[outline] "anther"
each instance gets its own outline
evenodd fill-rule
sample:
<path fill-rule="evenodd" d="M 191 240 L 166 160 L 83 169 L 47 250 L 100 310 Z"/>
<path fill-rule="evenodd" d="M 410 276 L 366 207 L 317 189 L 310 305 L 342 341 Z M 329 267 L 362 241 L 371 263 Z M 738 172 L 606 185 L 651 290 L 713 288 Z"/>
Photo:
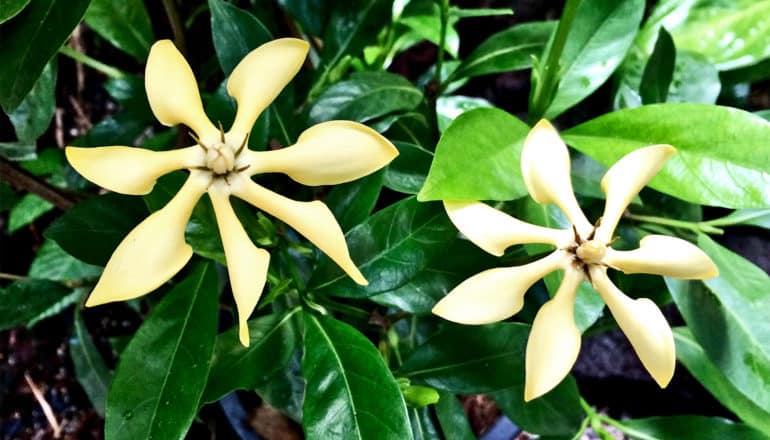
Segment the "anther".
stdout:
<path fill-rule="evenodd" d="M 240 172 L 244 171 L 250 167 L 251 166 L 247 164 L 235 170 L 236 172 Z"/>
<path fill-rule="evenodd" d="M 579 234 L 575 225 L 573 223 L 572 227 L 574 235 L 574 241 L 579 244 L 582 243 L 582 240 Z"/>
<path fill-rule="evenodd" d="M 225 133 L 221 121 L 218 121 L 218 126 L 220 134 L 220 139 L 223 144 L 225 143 Z"/>
<path fill-rule="evenodd" d="M 596 232 L 601 223 L 602 219 L 600 216 L 594 224 L 592 232 L 591 232 L 587 238 L 588 241 L 593 240 Z"/>
<path fill-rule="evenodd" d="M 605 245 L 609 247 L 610 246 L 620 239 L 620 236 L 615 236 Z"/>
<path fill-rule="evenodd" d="M 237 157 L 245 147 L 247 143 L 249 136 L 249 134 L 246 134 L 240 146 L 235 153 L 236 158 Z"/>
<path fill-rule="evenodd" d="M 188 130 L 188 135 L 195 141 L 197 145 L 198 145 L 205 150 L 204 151 L 208 149 L 208 147 L 204 144 L 202 142 L 193 132 L 189 131 Z"/>

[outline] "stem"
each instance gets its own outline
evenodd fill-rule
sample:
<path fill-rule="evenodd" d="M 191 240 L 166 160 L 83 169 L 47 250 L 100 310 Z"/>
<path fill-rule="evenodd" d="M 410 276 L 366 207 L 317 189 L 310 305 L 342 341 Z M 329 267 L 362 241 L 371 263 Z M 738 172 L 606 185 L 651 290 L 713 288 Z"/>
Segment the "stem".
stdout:
<path fill-rule="evenodd" d="M 643 432 L 636 430 L 624 425 L 620 422 L 608 416 L 597 414 L 598 420 L 607 425 L 613 426 L 620 431 L 634 438 L 645 440 L 657 440 L 658 438 L 649 435 Z"/>
<path fill-rule="evenodd" d="M 696 232 L 700 232 L 708 234 L 722 235 L 724 232 L 723 230 L 702 222 L 693 222 L 677 220 L 654 216 L 639 215 L 628 213 L 624 216 L 631 219 L 651 223 L 685 229 Z"/>
<path fill-rule="evenodd" d="M 548 50 L 539 81 L 535 86 L 530 101 L 530 107 L 529 122 L 533 123 L 541 118 L 550 104 L 554 95 L 554 91 L 558 85 L 558 77 L 560 68 L 559 64 L 560 58 L 566 44 L 567 38 L 581 0 L 567 0 L 552 44 Z"/>
<path fill-rule="evenodd" d="M 27 277 L 8 273 L 0 272 L 0 279 L 17 281 L 27 279 Z"/>
<path fill-rule="evenodd" d="M 117 68 L 104 63 L 93 58 L 68 46 L 63 46 L 59 49 L 59 53 L 68 57 L 78 62 L 104 74 L 113 79 L 119 79 L 127 76 L 127 73 Z"/>
<path fill-rule="evenodd" d="M 5 181 L 15 188 L 21 190 L 34 194 L 51 203 L 58 208 L 64 210 L 71 208 L 77 200 L 74 196 L 67 193 L 55 187 L 25 171 L 19 168 L 4 158 L 0 158 L 0 181 Z"/>
<path fill-rule="evenodd" d="M 363 310 L 356 307 L 334 301 L 323 296 L 317 294 L 313 296 L 313 301 L 318 304 L 327 309 L 335 311 L 356 319 L 361 319 L 365 321 L 368 321 L 370 314 Z"/>
<path fill-rule="evenodd" d="M 731 226 L 742 223 L 760 216 L 766 215 L 769 210 L 761 209 L 751 210 L 751 212 L 744 212 L 742 215 L 736 216 L 733 213 L 727 216 L 703 222 L 700 223 L 710 226 Z M 731 216 L 733 218 L 727 218 Z"/>
<path fill-rule="evenodd" d="M 183 24 L 178 11 L 175 0 L 162 0 L 162 3 L 169 21 L 174 38 L 174 43 L 181 53 L 186 56 L 186 43 Z"/>

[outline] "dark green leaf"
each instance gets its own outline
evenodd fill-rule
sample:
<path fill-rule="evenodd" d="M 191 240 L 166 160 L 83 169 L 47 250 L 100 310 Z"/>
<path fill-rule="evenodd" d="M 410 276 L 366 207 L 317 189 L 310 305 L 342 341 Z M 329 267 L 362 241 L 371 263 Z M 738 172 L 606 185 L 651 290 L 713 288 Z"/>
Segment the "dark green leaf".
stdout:
<path fill-rule="evenodd" d="M 327 0 L 278 0 L 278 3 L 289 12 L 290 16 L 298 21 L 302 26 L 303 30 L 308 32 L 311 36 L 320 36 L 324 28 L 329 16 L 330 9 L 334 3 Z"/>
<path fill-rule="evenodd" d="M 0 156 L 12 161 L 22 161 L 31 160 L 36 157 L 36 146 L 30 143 L 8 142 L 0 142 Z"/>
<path fill-rule="evenodd" d="M 371 215 L 380 194 L 382 188 L 385 171 L 379 171 L 370 175 L 354 181 L 334 186 L 326 198 L 326 203 L 330 208 L 341 227 L 343 231 L 347 231 L 362 222 Z"/>
<path fill-rule="evenodd" d="M 47 130 L 56 109 L 55 96 L 55 89 L 58 69 L 54 58 L 45 67 L 41 75 L 16 109 L 8 114 L 13 125 L 18 139 L 20 143 L 34 144 L 38 137 Z"/>
<path fill-rule="evenodd" d="M 85 13 L 90 0 L 34 0 L 11 21 L 3 23 L 1 28 L 3 42 L 0 48 L 0 85 L 0 103 L 6 112 L 14 111 L 34 85 L 47 63 L 66 40 Z"/>
<path fill-rule="evenodd" d="M 649 184 L 652 188 L 693 203 L 738 208 L 763 208 L 770 205 L 770 176 L 766 173 L 770 166 L 770 146 L 766 141 L 770 136 L 770 123 L 750 113 L 732 108 L 697 104 L 656 104 L 606 114 L 564 132 L 563 137 L 566 142 L 607 167 L 631 151 L 644 146 L 663 143 L 672 145 L 679 150 Z"/>
<path fill-rule="evenodd" d="M 453 393 L 445 392 L 440 392 L 440 399 L 435 406 L 436 414 L 439 420 L 445 438 L 451 438 L 454 440 L 475 440 L 476 438 L 472 430 L 462 405 Z"/>
<path fill-rule="evenodd" d="M 56 281 L 73 281 L 97 278 L 103 270 L 99 267 L 85 263 L 75 258 L 68 254 L 54 241 L 49 239 L 45 241 L 38 251 L 30 267 L 28 275 L 32 278 L 46 279 Z"/>
<path fill-rule="evenodd" d="M 235 66 L 240 62 L 243 57 L 258 46 L 272 40 L 272 35 L 263 23 L 250 13 L 222 0 L 209 0 L 208 2 L 211 13 L 211 24 L 213 43 L 221 66 L 226 76 L 230 74 Z"/>
<path fill-rule="evenodd" d="M 31 0 L 4 0 L 2 4 L 0 4 L 0 24 L 14 17 L 20 12 L 29 4 Z"/>
<path fill-rule="evenodd" d="M 652 53 L 648 59 L 642 76 L 640 88 L 640 94 L 643 104 L 650 104 L 666 102 L 671 82 L 673 78 L 676 55 L 676 49 L 671 36 L 664 27 L 661 27 Z"/>
<path fill-rule="evenodd" d="M 152 311 L 123 352 L 108 395 L 104 437 L 117 440 L 147 438 L 170 439 L 182 439 L 196 415 L 200 399 L 208 376 L 216 332 L 218 295 L 216 270 L 213 264 L 202 264 L 195 267 L 186 279 L 174 287 Z"/>
<path fill-rule="evenodd" d="M 104 416 L 108 391 L 111 379 L 111 374 L 93 342 L 80 312 L 76 310 L 75 314 L 73 335 L 69 342 L 70 354 L 78 381 L 86 393 L 93 407 L 100 416 Z"/>
<path fill-rule="evenodd" d="M 30 279 L 24 279 L 15 282 L 4 288 L 0 288 L 0 330 L 26 325 L 67 297 L 71 290 L 60 284 L 46 280 Z"/>
<path fill-rule="evenodd" d="M 446 130 L 439 141 L 433 163 L 424 186 L 418 195 L 420 201 L 437 200 L 512 200 L 528 194 L 521 176 L 520 165 L 521 146 L 529 130 L 528 126 L 513 116 L 499 109 L 493 108 L 481 108 L 466 112 L 457 118 Z"/>
<path fill-rule="evenodd" d="M 572 435 L 577 431 L 584 417 L 579 401 L 580 395 L 575 380 L 569 375 L 561 384 L 544 396 L 528 403 L 523 401 L 523 385 L 518 385 L 508 389 L 494 392 L 492 396 L 505 414 L 520 427 L 526 431 L 543 435 Z"/>
<path fill-rule="evenodd" d="M 328 317 L 305 314 L 305 340 L 302 370 L 307 382 L 307 391 L 303 407 L 303 427 L 308 438 L 341 439 L 366 439 L 371 438 L 401 440 L 412 439 L 412 434 L 406 407 L 398 385 L 375 346 L 353 327 Z"/>
<path fill-rule="evenodd" d="M 443 438 L 440 436 L 430 410 L 428 407 L 416 408 L 409 407 L 408 412 L 413 438 L 416 440 L 440 440 Z"/>
<path fill-rule="evenodd" d="M 399 155 L 387 167 L 384 174 L 384 185 L 392 190 L 408 194 L 416 194 L 422 187 L 431 164 L 433 157 L 433 153 L 415 144 L 400 142 L 396 142 L 395 144 L 399 151 Z"/>
<path fill-rule="evenodd" d="M 11 209 L 8 220 L 8 232 L 13 233 L 19 229 L 31 223 L 44 214 L 54 208 L 51 203 L 33 194 L 27 194 Z"/>
<path fill-rule="evenodd" d="M 671 416 L 667 417 L 654 417 L 643 419 L 625 420 L 620 423 L 625 427 L 624 432 L 633 439 L 644 440 L 679 440 L 684 439 L 715 440 L 735 439 L 748 440 L 767 440 L 766 436 L 755 430 L 745 425 L 735 423 L 729 420 L 715 417 L 695 416 Z"/>
<path fill-rule="evenodd" d="M 113 45 L 139 60 L 144 60 L 148 55 L 150 47 L 154 39 L 149 15 L 142 0 L 92 0 L 86 13 L 85 20 L 89 27 Z"/>
<path fill-rule="evenodd" d="M 482 43 L 465 58 L 456 71 L 452 74 L 452 78 L 470 77 L 525 69 L 531 67 L 532 57 L 541 54 L 555 28 L 556 22 L 552 21 L 544 21 L 520 24 L 494 34 Z"/>
<path fill-rule="evenodd" d="M 412 280 L 422 269 L 426 267 L 431 259 L 443 252 L 445 242 L 456 234 L 441 205 L 436 203 L 419 203 L 415 198 L 411 197 L 394 204 L 378 212 L 359 225 L 349 231 L 346 236 L 351 256 L 369 282 L 369 286 L 358 286 L 326 256 L 322 258 L 309 284 L 310 288 L 330 295 L 348 297 L 366 297 L 397 288 Z"/>

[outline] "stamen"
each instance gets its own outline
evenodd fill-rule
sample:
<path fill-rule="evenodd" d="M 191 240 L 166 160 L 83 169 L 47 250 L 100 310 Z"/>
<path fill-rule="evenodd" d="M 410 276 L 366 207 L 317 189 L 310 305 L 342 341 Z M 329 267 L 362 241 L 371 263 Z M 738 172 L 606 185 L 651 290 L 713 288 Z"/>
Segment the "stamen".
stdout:
<path fill-rule="evenodd" d="M 242 142 L 242 143 L 238 149 L 235 153 L 236 158 L 237 157 L 245 147 L 247 143 L 249 136 L 247 133 Z"/>
<path fill-rule="evenodd" d="M 244 171 L 250 167 L 249 163 L 235 170 L 236 172 L 240 172 Z"/>
<path fill-rule="evenodd" d="M 602 217 L 599 217 L 595 223 L 592 231 L 587 238 L 588 241 L 593 240 L 596 232 L 601 223 L 602 219 Z"/>
<path fill-rule="evenodd" d="M 202 143 L 202 142 L 193 132 L 189 131 L 188 130 L 188 135 L 195 141 L 197 145 L 198 145 L 205 150 L 204 151 L 208 149 L 209 147 Z"/>
<path fill-rule="evenodd" d="M 615 236 L 605 245 L 609 247 L 610 246 L 620 239 L 620 236 Z"/>
<path fill-rule="evenodd" d="M 574 235 L 574 241 L 579 244 L 582 243 L 582 240 L 579 234 L 575 225 L 573 223 L 572 227 Z"/>
<path fill-rule="evenodd" d="M 225 133 L 221 121 L 218 121 L 218 126 L 220 133 L 220 139 L 222 143 L 225 143 Z"/>

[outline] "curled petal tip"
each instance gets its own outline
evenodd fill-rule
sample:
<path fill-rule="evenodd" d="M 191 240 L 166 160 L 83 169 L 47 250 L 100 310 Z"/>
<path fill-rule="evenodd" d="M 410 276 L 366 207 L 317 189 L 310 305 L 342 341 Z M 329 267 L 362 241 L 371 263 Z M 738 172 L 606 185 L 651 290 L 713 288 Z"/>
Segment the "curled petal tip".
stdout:
<path fill-rule="evenodd" d="M 364 286 L 368 286 L 369 282 L 368 281 L 363 275 L 358 268 L 354 266 L 354 267 L 350 269 L 350 271 L 349 276 L 359 285 Z"/>

